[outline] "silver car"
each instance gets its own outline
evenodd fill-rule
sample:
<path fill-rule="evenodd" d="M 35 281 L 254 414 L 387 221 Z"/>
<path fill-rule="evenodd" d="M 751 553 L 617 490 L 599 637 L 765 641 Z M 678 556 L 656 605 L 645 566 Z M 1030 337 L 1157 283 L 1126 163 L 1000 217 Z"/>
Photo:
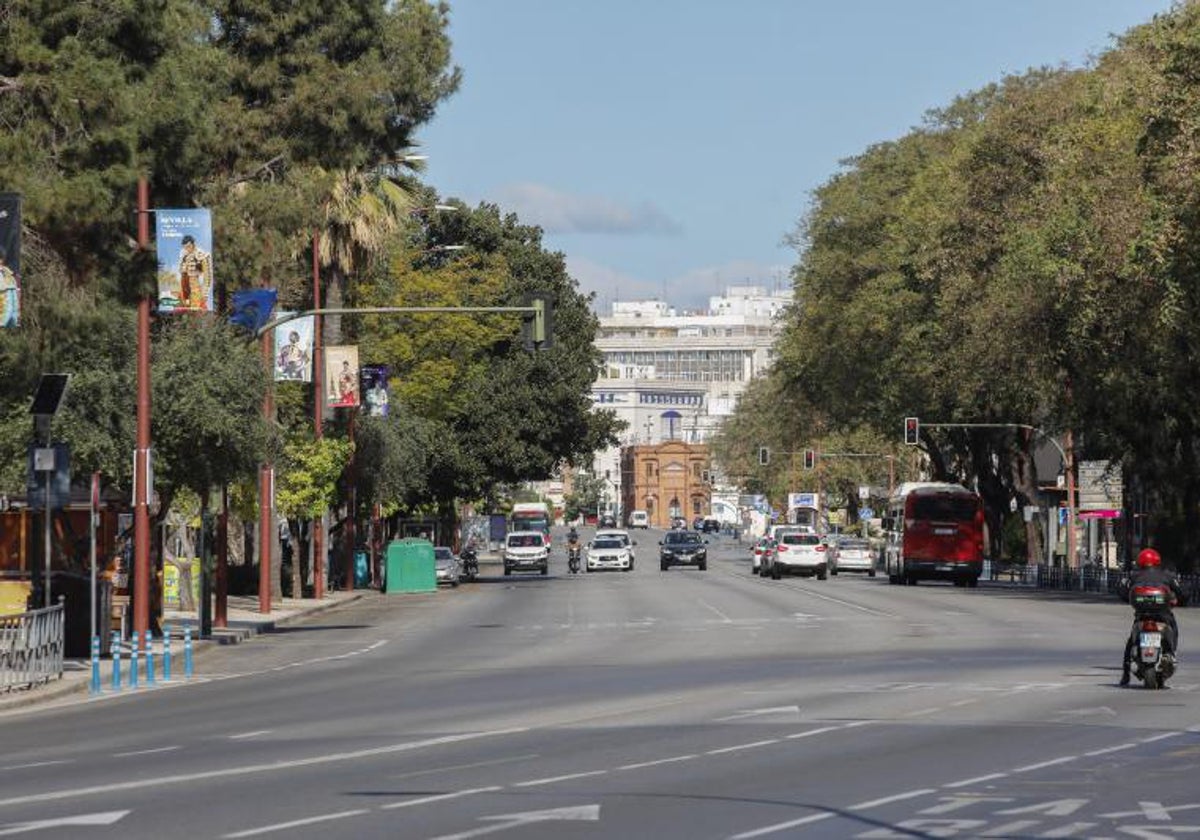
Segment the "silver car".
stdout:
<path fill-rule="evenodd" d="M 458 587 L 461 576 L 461 567 L 458 559 L 450 548 L 438 546 L 434 548 L 435 556 L 436 579 L 438 584 L 447 583 L 452 587 Z"/>
<path fill-rule="evenodd" d="M 842 571 L 853 572 L 864 572 L 873 578 L 876 573 L 873 553 L 868 540 L 857 538 L 844 537 L 839 541 L 836 553 L 831 559 L 831 564 L 830 572 L 835 575 Z"/>

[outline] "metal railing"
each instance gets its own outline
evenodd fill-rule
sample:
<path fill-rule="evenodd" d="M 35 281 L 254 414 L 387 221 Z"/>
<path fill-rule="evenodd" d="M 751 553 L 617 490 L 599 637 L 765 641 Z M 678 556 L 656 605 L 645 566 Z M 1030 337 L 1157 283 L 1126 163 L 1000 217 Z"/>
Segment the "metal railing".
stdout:
<path fill-rule="evenodd" d="M 1124 601 L 1128 584 L 1123 569 L 1088 566 L 1076 569 L 1037 565 L 1009 564 L 993 564 L 985 562 L 984 580 L 1012 583 L 1040 589 L 1105 594 L 1109 594 Z M 1187 600 L 1180 606 L 1200 605 L 1200 574 L 1178 575 L 1179 584 Z"/>
<path fill-rule="evenodd" d="M 64 605 L 61 600 L 57 605 L 13 615 L 0 616 L 0 691 L 8 692 L 17 689 L 31 687 L 63 676 L 64 628 Z"/>

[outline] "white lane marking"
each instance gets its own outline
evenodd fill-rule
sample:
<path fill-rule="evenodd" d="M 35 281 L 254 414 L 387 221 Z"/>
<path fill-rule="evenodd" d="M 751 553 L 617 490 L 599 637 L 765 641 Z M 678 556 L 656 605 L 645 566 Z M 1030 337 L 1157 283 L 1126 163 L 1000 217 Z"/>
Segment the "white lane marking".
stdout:
<path fill-rule="evenodd" d="M 263 735 L 269 734 L 274 730 L 258 730 L 256 731 L 235 734 L 227 736 L 229 740 L 237 740 L 251 738 Z"/>
<path fill-rule="evenodd" d="M 176 745 L 172 746 L 133 751 L 118 753 L 113 754 L 113 757 L 128 757 L 148 755 L 173 751 L 181 749 L 181 746 Z"/>
<path fill-rule="evenodd" d="M 1139 745 L 1133 741 L 1126 743 L 1104 748 L 1094 750 L 1084 753 L 1085 756 L 1092 757 L 1122 751 L 1128 749 L 1134 748 Z"/>
<path fill-rule="evenodd" d="M 835 814 L 823 812 L 794 820 L 764 827 L 730 836 L 729 840 L 746 840 L 757 837 L 832 818 Z"/>
<path fill-rule="evenodd" d="M 780 739 L 774 738 L 722 748 L 707 751 L 705 755 L 717 755 L 778 743 Z"/>
<path fill-rule="evenodd" d="M 352 817 L 370 813 L 369 809 L 358 809 L 347 811 L 322 815 L 235 832 L 224 835 L 227 840 L 232 840 L 269 833 Z"/>
<path fill-rule="evenodd" d="M 960 707 L 973 704 L 980 702 L 979 698 L 970 698 L 962 700 L 954 701 L 949 704 L 950 707 Z"/>
<path fill-rule="evenodd" d="M 52 760 L 0 767 L 0 771 L 5 771 L 27 769 L 71 763 L 75 760 Z"/>
<path fill-rule="evenodd" d="M 1140 740 L 1141 743 L 1151 743 L 1171 738 L 1177 737 L 1185 733 L 1181 731 L 1174 731 L 1145 738 Z"/>
<path fill-rule="evenodd" d="M 538 758 L 540 754 L 534 753 L 482 761 L 420 770 L 406 773 L 389 775 L 389 779 L 402 779 L 425 775 L 491 766 Z"/>
<path fill-rule="evenodd" d="M 1147 819 L 1153 821 L 1171 821 L 1171 814 L 1163 804 L 1159 802 L 1149 801 L 1139 801 L 1139 805 L 1144 813 Z"/>
<path fill-rule="evenodd" d="M 796 588 L 807 595 L 841 605 L 858 611 L 877 616 L 895 619 L 899 619 L 898 615 L 891 613 L 866 607 L 815 591 L 809 588 L 801 586 Z"/>
<path fill-rule="evenodd" d="M 665 764 L 685 761 L 694 759 L 698 756 L 694 754 L 689 754 L 663 759 L 624 765 L 615 769 L 623 771 L 638 769 Z"/>
<path fill-rule="evenodd" d="M 746 718 L 768 715 L 789 714 L 794 715 L 798 718 L 800 714 L 800 707 L 797 705 L 785 706 L 764 708 L 748 710 L 741 710 L 735 714 L 715 719 L 715 722 L 727 722 L 745 719 Z"/>
<path fill-rule="evenodd" d="M 477 794 L 502 790 L 503 786 L 488 786 L 443 794 L 426 796 L 421 798 L 403 801 L 380 806 L 380 810 L 392 810 L 454 799 Z"/>
<path fill-rule="evenodd" d="M 935 788 L 925 788 L 906 792 L 876 799 L 850 806 L 849 810 L 866 810 L 899 801 L 915 798 L 937 792 Z"/>
<path fill-rule="evenodd" d="M 533 824 L 552 821 L 598 821 L 600 817 L 600 804 L 573 806 L 537 811 L 492 815 L 480 817 L 480 821 L 490 821 L 494 824 L 450 835 L 443 835 L 432 840 L 462 840 Z"/>
<path fill-rule="evenodd" d="M 79 815 L 66 817 L 45 819 L 14 824 L 0 829 L 0 835 L 12 835 L 28 833 L 53 828 L 60 828 L 68 826 L 96 826 L 111 825 L 119 821 L 131 811 L 123 810 Z"/>
<path fill-rule="evenodd" d="M 944 708 L 940 707 L 934 707 L 936 708 L 931 708 L 905 713 L 900 716 L 902 718 L 913 718 L 926 716 L 944 711 Z"/>
<path fill-rule="evenodd" d="M 987 781 L 1008 777 L 1009 773 L 997 772 L 961 781 L 943 785 L 944 788 L 953 789 L 967 787 Z"/>
<path fill-rule="evenodd" d="M 1078 756 L 1066 756 L 1049 760 L 1016 768 L 1011 771 L 1013 773 L 1021 773 L 1028 772 L 1074 761 L 1078 759 Z"/>
<path fill-rule="evenodd" d="M 293 760 L 237 766 L 214 770 L 155 777 L 146 779 L 72 788 L 0 799 L 0 807 L 77 798 L 85 796 L 154 788 L 183 784 L 207 779 L 224 778 L 264 773 L 275 773 L 282 770 L 349 761 L 416 750 L 428 747 L 526 732 L 530 730 L 526 727 L 465 733 L 419 740 L 348 752 L 315 756 Z"/>
<path fill-rule="evenodd" d="M 697 599 L 698 603 L 713 612 L 721 619 L 723 623 L 733 623 L 731 618 L 714 606 L 701 599 Z"/>
<path fill-rule="evenodd" d="M 513 784 L 512 787 L 529 787 L 550 784 L 563 781 L 606 774 L 608 770 L 599 770 L 595 771 L 589 771 L 570 774 L 554 777 L 532 780 Z"/>
<path fill-rule="evenodd" d="M 1147 816 L 1143 809 L 1129 811 L 1100 814 L 1099 816 L 1106 819 L 1122 819 L 1136 817 Z M 1171 813 L 1193 810 L 1200 808 L 1200 805 L 1194 804 L 1166 807 L 1162 807 L 1162 813 L 1166 814 L 1168 820 Z M 1146 803 L 1138 803 L 1144 806 Z"/>
<path fill-rule="evenodd" d="M 845 727 L 833 726 L 828 726 L 802 732 L 795 733 L 784 736 L 787 739 L 796 739 L 809 737 L 841 729 Z"/>

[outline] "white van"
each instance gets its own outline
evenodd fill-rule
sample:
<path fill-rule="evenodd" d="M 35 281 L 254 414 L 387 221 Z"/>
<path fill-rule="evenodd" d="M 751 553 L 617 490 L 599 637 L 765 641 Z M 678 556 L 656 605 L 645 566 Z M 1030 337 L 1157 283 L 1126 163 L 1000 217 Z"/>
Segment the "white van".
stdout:
<path fill-rule="evenodd" d="M 648 513 L 643 510 L 635 510 L 630 513 L 628 524 L 629 528 L 638 528 L 647 529 L 649 525 Z"/>

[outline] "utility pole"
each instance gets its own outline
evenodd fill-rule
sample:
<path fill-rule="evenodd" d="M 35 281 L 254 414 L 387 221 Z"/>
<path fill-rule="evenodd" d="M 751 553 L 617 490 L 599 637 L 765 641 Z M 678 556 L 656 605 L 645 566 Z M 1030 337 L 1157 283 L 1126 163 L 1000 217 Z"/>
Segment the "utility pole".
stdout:
<path fill-rule="evenodd" d="M 139 299 L 137 321 L 137 392 L 136 443 L 134 463 L 134 508 L 133 629 L 143 640 L 149 630 L 150 568 L 150 538 L 149 505 L 152 491 L 150 486 L 151 408 L 150 353 L 150 297 L 148 292 Z M 149 247 L 149 180 L 143 176 L 137 180 L 137 245 L 140 252 Z"/>
<path fill-rule="evenodd" d="M 313 379 L 313 411 L 314 439 L 320 441 L 323 437 L 323 411 L 322 386 L 324 374 L 322 360 L 322 320 L 320 314 L 314 314 L 312 371 Z M 311 542 L 313 550 L 314 598 L 321 601 L 325 595 L 325 512 L 321 517 L 312 523 L 312 533 Z M 312 242 L 313 307 L 319 312 L 321 306 L 321 292 L 319 268 L 320 231 L 314 231 Z"/>
<path fill-rule="evenodd" d="M 259 479 L 259 527 L 258 531 L 259 573 L 259 613 L 268 615 L 271 610 L 271 570 L 273 550 L 272 518 L 273 508 L 272 490 L 273 464 L 269 462 L 260 466 Z M 264 362 L 273 371 L 273 360 L 272 333 L 263 332 L 261 346 Z M 272 387 L 267 387 L 263 404 L 263 415 L 267 422 L 271 421 L 274 411 Z"/>

